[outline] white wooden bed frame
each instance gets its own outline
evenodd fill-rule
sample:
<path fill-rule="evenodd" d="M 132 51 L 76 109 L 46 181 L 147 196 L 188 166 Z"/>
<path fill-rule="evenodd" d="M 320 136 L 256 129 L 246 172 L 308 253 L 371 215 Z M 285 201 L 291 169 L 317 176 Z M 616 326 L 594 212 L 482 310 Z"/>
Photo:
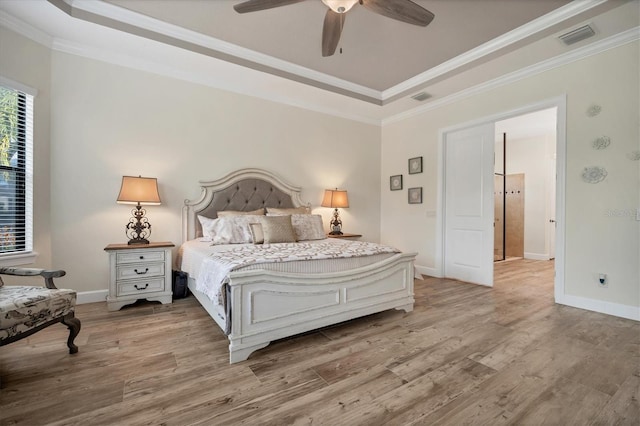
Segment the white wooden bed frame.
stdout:
<path fill-rule="evenodd" d="M 315 274 L 299 274 L 274 272 L 262 270 L 236 271 L 229 274 L 229 300 L 231 311 L 231 328 L 228 336 L 229 342 L 230 363 L 236 363 L 247 359 L 251 353 L 268 345 L 271 341 L 363 316 L 391 309 L 401 309 L 407 312 L 412 311 L 414 303 L 413 290 L 413 264 L 416 253 L 399 253 L 381 262 L 343 272 Z M 194 201 L 186 200 L 183 209 L 183 242 L 196 238 L 197 215 L 211 204 L 214 194 L 246 179 L 257 179 L 265 181 L 289 195 L 294 206 L 304 205 L 300 197 L 301 189 L 285 182 L 272 173 L 258 169 L 241 169 L 215 181 L 200 181 L 202 192 L 200 198 Z M 204 308 L 221 328 L 225 329 L 225 313 L 222 307 L 216 305 L 203 293 L 196 290 L 194 278 L 189 277 L 188 285 L 191 291 Z"/>

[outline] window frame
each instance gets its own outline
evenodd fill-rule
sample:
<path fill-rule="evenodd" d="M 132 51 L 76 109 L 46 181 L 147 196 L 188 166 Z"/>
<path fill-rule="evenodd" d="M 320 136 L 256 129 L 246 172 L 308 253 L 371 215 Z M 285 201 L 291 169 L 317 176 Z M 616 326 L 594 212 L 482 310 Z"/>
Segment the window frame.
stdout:
<path fill-rule="evenodd" d="M 19 126 L 17 166 L 0 166 L 0 171 L 14 172 L 16 176 L 16 194 L 21 192 L 25 195 L 17 210 L 18 216 L 17 223 L 24 232 L 24 240 L 17 251 L 0 252 L 0 267 L 24 265 L 34 263 L 38 255 L 33 248 L 33 195 L 34 191 L 33 182 L 33 150 L 34 146 L 33 133 L 34 101 L 38 91 L 22 84 L 0 76 L 0 86 L 6 89 L 17 91 L 20 98 L 19 107 L 19 122 L 25 124 Z"/>

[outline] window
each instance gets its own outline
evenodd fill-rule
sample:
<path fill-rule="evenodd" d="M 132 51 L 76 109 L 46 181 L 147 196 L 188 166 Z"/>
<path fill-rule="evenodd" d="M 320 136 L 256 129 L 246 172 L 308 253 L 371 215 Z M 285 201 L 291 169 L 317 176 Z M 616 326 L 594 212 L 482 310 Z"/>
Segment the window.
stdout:
<path fill-rule="evenodd" d="M 33 210 L 33 168 L 32 164 L 33 142 L 33 95 L 17 89 L 3 79 L 0 83 L 0 262 L 4 265 L 12 265 L 28 263 L 32 261 L 33 254 L 33 228 L 32 224 Z"/>

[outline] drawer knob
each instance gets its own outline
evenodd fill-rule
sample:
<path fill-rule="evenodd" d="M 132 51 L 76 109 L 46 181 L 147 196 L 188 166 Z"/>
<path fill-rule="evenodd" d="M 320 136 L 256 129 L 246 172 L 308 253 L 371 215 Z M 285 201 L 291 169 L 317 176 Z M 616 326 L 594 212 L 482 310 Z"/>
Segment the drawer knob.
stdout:
<path fill-rule="evenodd" d="M 138 286 L 136 283 L 134 286 L 136 290 L 144 290 L 148 288 L 149 284 L 150 283 L 146 283 L 144 287 L 138 287 Z"/>
<path fill-rule="evenodd" d="M 145 268 L 145 270 L 141 272 L 138 271 L 138 269 L 134 269 L 134 272 L 139 275 L 141 275 L 146 274 L 149 270 L 149 268 Z"/>
<path fill-rule="evenodd" d="M 143 260 L 144 258 L 143 254 L 142 256 L 141 254 L 139 257 L 140 260 Z"/>

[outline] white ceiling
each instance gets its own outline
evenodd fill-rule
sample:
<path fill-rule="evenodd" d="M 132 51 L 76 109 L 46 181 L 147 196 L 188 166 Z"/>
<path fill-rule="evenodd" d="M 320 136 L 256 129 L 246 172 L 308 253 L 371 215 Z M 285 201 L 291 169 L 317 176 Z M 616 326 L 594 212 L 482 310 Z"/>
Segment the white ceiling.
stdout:
<path fill-rule="evenodd" d="M 312 0 L 259 12 L 236 14 L 232 7 L 241 0 L 0 0 L 0 24 L 60 51 L 80 55 L 365 122 L 379 124 L 394 120 L 510 78 L 550 68 L 620 43 L 638 39 L 639 0 L 499 0 L 418 0 L 414 1 L 435 13 L 435 20 L 425 28 L 403 23 L 377 15 L 357 3 L 348 13 L 340 44 L 344 52 L 324 59 L 320 51 L 322 24 L 326 7 L 320 0 Z M 596 30 L 595 36 L 568 47 L 559 42 L 557 36 L 587 23 Z M 424 90 L 432 96 L 422 103 L 408 96 Z"/>

